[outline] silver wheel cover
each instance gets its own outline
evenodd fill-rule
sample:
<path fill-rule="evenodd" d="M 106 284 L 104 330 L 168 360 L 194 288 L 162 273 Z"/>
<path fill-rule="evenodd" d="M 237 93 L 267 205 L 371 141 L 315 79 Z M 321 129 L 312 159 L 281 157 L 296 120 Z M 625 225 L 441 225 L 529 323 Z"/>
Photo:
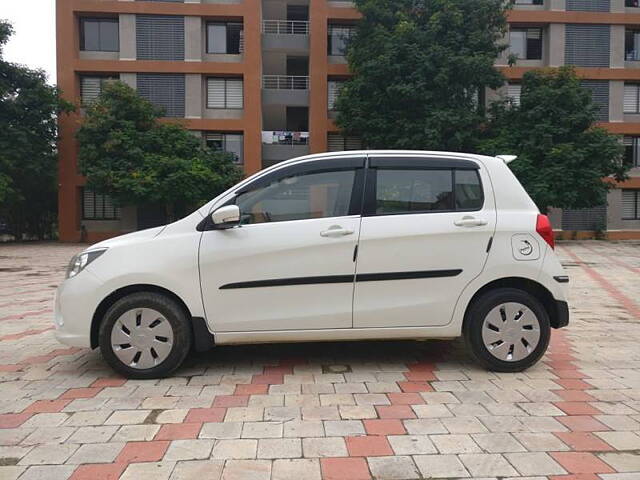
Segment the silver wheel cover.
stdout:
<path fill-rule="evenodd" d="M 516 362 L 527 358 L 536 348 L 540 340 L 540 324 L 536 315 L 525 305 L 515 302 L 509 302 L 498 305 L 489 312 L 485 318 L 482 327 L 482 339 L 485 347 L 492 355 L 500 360 L 508 362 Z"/>
<path fill-rule="evenodd" d="M 135 369 L 149 369 L 161 364 L 170 355 L 174 341 L 174 333 L 171 325 L 164 315 L 151 308 L 136 308 L 128 311 L 121 315 L 114 324 L 111 333 L 111 343 L 114 354 L 123 364 Z"/>

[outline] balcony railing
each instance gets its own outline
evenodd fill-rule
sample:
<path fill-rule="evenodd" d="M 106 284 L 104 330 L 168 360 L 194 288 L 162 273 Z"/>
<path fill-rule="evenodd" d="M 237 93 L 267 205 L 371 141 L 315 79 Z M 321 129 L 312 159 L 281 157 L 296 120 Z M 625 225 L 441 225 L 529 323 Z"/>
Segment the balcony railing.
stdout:
<path fill-rule="evenodd" d="M 263 20 L 262 25 L 262 33 L 267 34 L 275 34 L 282 35 L 280 34 L 293 35 L 309 35 L 309 22 L 307 21 L 272 20 Z"/>
<path fill-rule="evenodd" d="M 308 145 L 309 141 L 309 132 L 281 131 L 262 131 L 262 143 L 266 145 L 288 145 L 292 146 L 303 145 Z"/>
<path fill-rule="evenodd" d="M 307 76 L 270 75 L 263 75 L 263 89 L 292 90 L 309 90 L 309 77 Z"/>

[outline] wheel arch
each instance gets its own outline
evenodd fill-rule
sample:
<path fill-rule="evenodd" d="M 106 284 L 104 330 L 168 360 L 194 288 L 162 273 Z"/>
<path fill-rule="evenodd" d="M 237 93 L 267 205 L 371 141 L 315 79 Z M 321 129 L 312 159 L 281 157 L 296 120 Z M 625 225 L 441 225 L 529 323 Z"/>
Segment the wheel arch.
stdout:
<path fill-rule="evenodd" d="M 191 326 L 194 340 L 194 346 L 197 351 L 206 350 L 205 346 L 210 342 L 213 347 L 213 336 L 207 328 L 205 319 L 201 317 L 194 317 L 183 299 L 173 292 L 163 287 L 151 284 L 135 284 L 122 287 L 117 289 L 105 297 L 100 303 L 93 314 L 91 322 L 90 341 L 91 348 L 94 349 L 99 346 L 99 335 L 100 325 L 107 311 L 115 302 L 128 295 L 139 292 L 150 292 L 162 294 L 170 298 L 176 302 L 184 312 Z"/>
<path fill-rule="evenodd" d="M 483 286 L 476 292 L 468 303 L 464 313 L 463 328 L 464 333 L 469 318 L 468 314 L 474 304 L 482 295 L 491 290 L 498 288 L 515 288 L 526 292 L 538 299 L 548 313 L 551 327 L 555 329 L 564 326 L 562 322 L 560 313 L 558 310 L 558 303 L 555 299 L 550 291 L 543 285 L 531 279 L 520 277 L 507 277 L 498 279 L 492 281 Z"/>

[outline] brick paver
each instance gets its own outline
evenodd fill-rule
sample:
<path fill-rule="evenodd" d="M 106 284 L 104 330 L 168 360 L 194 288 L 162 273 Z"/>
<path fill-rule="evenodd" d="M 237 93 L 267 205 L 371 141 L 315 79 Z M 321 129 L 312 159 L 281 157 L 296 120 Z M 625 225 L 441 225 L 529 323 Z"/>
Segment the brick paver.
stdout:
<path fill-rule="evenodd" d="M 105 365 L 98 352 L 58 345 L 52 333 L 52 303 L 54 287 L 62 280 L 68 260 L 82 245 L 36 244 L 0 246 L 0 478 L 97 479 L 142 478 L 263 480 L 473 478 L 548 478 L 562 480 L 625 480 L 640 479 L 640 244 L 636 242 L 571 242 L 558 245 L 558 252 L 570 275 L 572 325 L 553 334 L 549 351 L 536 367 L 518 374 L 493 374 L 477 367 L 465 353 L 463 341 L 399 342 L 221 347 L 210 353 L 191 356 L 172 378 L 137 382 L 118 377 Z"/>

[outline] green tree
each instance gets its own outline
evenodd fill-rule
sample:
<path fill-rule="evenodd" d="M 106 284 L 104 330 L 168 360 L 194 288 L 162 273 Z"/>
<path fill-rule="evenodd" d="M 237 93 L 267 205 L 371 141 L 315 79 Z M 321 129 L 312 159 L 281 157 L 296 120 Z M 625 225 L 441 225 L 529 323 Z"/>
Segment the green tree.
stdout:
<path fill-rule="evenodd" d="M 337 125 L 348 134 L 361 137 L 365 145 L 371 148 L 401 148 L 470 151 L 475 147 L 483 117 L 477 92 L 483 92 L 485 87 L 498 88 L 505 80 L 494 67 L 495 60 L 505 48 L 501 41 L 507 29 L 505 10 L 506 1 L 494 0 L 356 0 L 356 4 L 363 16 L 357 27 L 355 37 L 350 42 L 347 54 L 350 69 L 355 75 L 342 87 L 336 106 L 338 110 Z"/>
<path fill-rule="evenodd" d="M 10 22 L 0 21 L 0 220 L 6 221 L 14 237 L 20 241 L 24 236 L 41 238 L 52 237 L 57 213 L 57 126 L 56 117 L 58 113 L 72 110 L 72 106 L 60 99 L 58 89 L 47 84 L 46 73 L 6 61 L 2 57 L 3 48 L 13 33 Z"/>
<path fill-rule="evenodd" d="M 492 105 L 486 136 L 480 147 L 481 151 L 491 155 L 502 154 L 518 155 L 518 159 L 509 165 L 541 210 L 546 211 L 548 207 L 569 208 L 577 209 L 593 207 L 605 203 L 607 193 L 613 183 L 604 179 L 624 180 L 627 167 L 622 163 L 622 147 L 618 137 L 610 134 L 604 129 L 595 126 L 598 107 L 594 105 L 589 91 L 581 87 L 580 80 L 570 66 L 556 69 L 547 69 L 528 72 L 523 76 L 520 106 L 509 101 L 497 102 Z"/>
<path fill-rule="evenodd" d="M 159 122 L 163 111 L 137 95 L 135 90 L 121 82 L 111 82 L 105 85 L 99 98 L 88 108 L 83 122 L 77 134 L 80 146 L 79 156 L 82 171 L 87 176 L 87 186 L 94 191 L 111 196 L 118 205 L 154 203 L 164 205 L 169 219 L 173 220 L 214 197 L 242 178 L 242 170 L 232 163 L 232 155 L 222 152 L 215 152 L 203 146 L 202 141 L 178 123 Z"/>

